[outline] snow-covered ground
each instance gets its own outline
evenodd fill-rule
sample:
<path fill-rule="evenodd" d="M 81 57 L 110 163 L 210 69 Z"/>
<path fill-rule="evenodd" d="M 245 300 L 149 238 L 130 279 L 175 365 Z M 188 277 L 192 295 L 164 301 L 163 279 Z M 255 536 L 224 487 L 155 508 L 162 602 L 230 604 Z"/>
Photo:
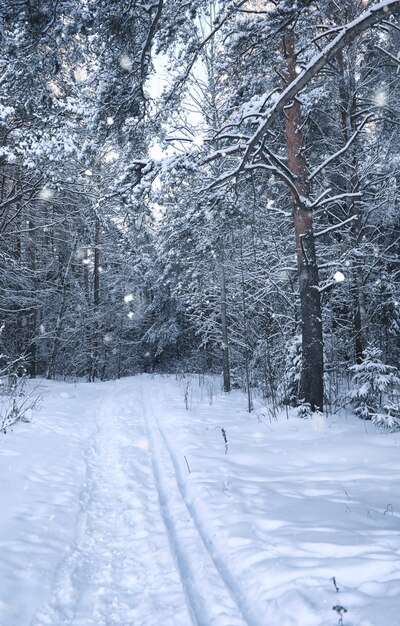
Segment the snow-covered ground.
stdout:
<path fill-rule="evenodd" d="M 400 623 L 400 513 L 399 468 L 400 434 L 387 434 L 350 416 L 316 417 L 305 421 L 284 412 L 275 421 L 260 408 L 250 415 L 245 411 L 246 399 L 239 391 L 224 397 L 216 379 L 156 377 L 144 375 L 113 382 L 94 384 L 40 383 L 41 405 L 30 424 L 20 424 L 0 439 L 0 626 L 335 626 L 341 617 L 332 607 L 345 607 L 344 626 L 394 626 Z"/>

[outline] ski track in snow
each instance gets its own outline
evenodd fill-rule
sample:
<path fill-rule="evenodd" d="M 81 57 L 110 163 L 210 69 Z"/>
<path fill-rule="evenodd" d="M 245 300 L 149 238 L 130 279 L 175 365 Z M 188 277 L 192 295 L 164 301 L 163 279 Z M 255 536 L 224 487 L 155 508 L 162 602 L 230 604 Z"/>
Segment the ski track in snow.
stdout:
<path fill-rule="evenodd" d="M 185 492 L 183 481 L 178 464 L 164 434 L 149 394 L 145 394 L 143 400 L 150 444 L 153 450 L 152 458 L 162 512 L 172 548 L 176 558 L 187 597 L 197 626 L 261 626 L 252 609 L 218 554 L 216 552 Z M 157 404 L 161 406 L 160 400 Z"/>
<path fill-rule="evenodd" d="M 150 398 L 151 388 L 138 384 L 122 388 L 117 403 L 112 396 L 114 389 L 99 400 L 90 413 L 95 413 L 96 428 L 86 452 L 86 484 L 81 492 L 74 544 L 57 569 L 51 598 L 37 613 L 30 626 L 161 626 L 260 626 L 222 561 L 214 554 L 212 544 L 204 534 L 184 493 L 173 454 L 168 447 Z"/>
<path fill-rule="evenodd" d="M 118 404 L 112 397 L 113 390 L 99 400 L 92 412 L 97 413 L 97 427 L 86 454 L 86 484 L 81 494 L 75 541 L 69 553 L 58 567 L 51 600 L 36 614 L 31 626 L 55 626 L 67 624 L 73 626 L 153 626 L 191 625 L 192 621 L 183 600 L 180 579 L 172 560 L 159 507 L 140 400 L 133 386 L 118 395 Z"/>

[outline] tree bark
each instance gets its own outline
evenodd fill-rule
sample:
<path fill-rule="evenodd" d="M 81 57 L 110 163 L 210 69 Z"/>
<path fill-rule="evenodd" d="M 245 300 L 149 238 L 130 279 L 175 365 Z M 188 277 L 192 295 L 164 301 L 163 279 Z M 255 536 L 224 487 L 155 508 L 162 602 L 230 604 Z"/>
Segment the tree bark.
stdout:
<path fill-rule="evenodd" d="M 302 336 L 302 362 L 299 389 L 299 401 L 311 404 L 311 410 L 323 410 L 323 351 L 322 320 L 318 271 L 313 230 L 313 216 L 307 205 L 310 195 L 307 164 L 303 149 L 302 116 L 300 103 L 297 99 L 285 109 L 285 131 L 287 146 L 288 165 L 294 178 L 297 194 L 292 193 L 293 203 L 293 217 L 295 234 L 296 254 L 299 278 L 300 303 Z M 284 82 L 286 87 L 296 79 L 296 66 L 295 37 L 291 28 L 284 32 L 282 49 L 285 65 Z"/>

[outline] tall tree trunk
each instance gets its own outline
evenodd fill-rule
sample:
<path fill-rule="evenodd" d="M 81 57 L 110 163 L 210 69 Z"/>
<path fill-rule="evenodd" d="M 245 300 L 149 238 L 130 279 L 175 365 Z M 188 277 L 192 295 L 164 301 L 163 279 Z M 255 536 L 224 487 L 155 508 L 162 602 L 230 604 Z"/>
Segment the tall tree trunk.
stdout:
<path fill-rule="evenodd" d="M 228 332 L 227 317 L 226 284 L 225 273 L 224 259 L 221 260 L 220 267 L 220 278 L 221 300 L 221 325 L 222 345 L 223 367 L 223 386 L 224 392 L 230 392 L 231 390 L 230 374 L 229 353 Z"/>
<path fill-rule="evenodd" d="M 100 223 L 98 218 L 96 215 L 95 222 L 94 244 L 93 293 L 93 325 L 94 323 L 92 342 L 93 340 L 92 377 L 93 382 L 97 378 L 98 374 L 100 351 L 99 328 L 99 318 L 98 320 L 100 301 Z"/>
<path fill-rule="evenodd" d="M 337 58 L 339 70 L 339 87 L 341 126 L 344 146 L 348 143 L 356 128 L 355 122 L 357 110 L 356 103 L 355 67 L 356 45 L 354 42 L 347 52 L 347 76 L 343 50 L 338 51 Z M 353 319 L 354 335 L 354 349 L 356 360 L 359 364 L 363 358 L 363 352 L 366 346 L 367 324 L 363 269 L 360 257 L 353 265 L 353 280 L 352 289 L 354 305 Z M 347 158 L 350 163 L 351 169 L 350 176 L 346 176 L 345 185 L 347 193 L 355 193 L 359 187 L 358 163 L 357 154 L 357 140 L 352 143 L 347 152 Z M 358 245 L 361 235 L 363 224 L 360 203 L 356 199 L 349 197 L 347 201 L 347 214 L 356 218 L 352 226 L 354 245 Z"/>
<path fill-rule="evenodd" d="M 223 232 L 221 239 L 221 260 L 219 268 L 220 275 L 221 327 L 222 351 L 223 381 L 223 386 L 224 392 L 231 392 L 230 365 L 227 311 L 226 286 L 225 261 L 225 241 Z M 215 75 L 215 67 L 216 57 L 215 42 L 212 38 L 208 51 L 208 55 L 204 55 L 204 59 L 208 77 L 208 86 L 211 109 L 209 114 L 212 121 L 212 125 L 214 132 L 221 127 L 218 111 L 219 109 L 217 101 L 218 88 Z M 209 6 L 211 15 L 215 15 L 215 6 L 211 2 Z M 217 149 L 216 142 L 213 147 Z"/>
<path fill-rule="evenodd" d="M 295 234 L 296 254 L 299 277 L 299 282 L 302 335 L 302 362 L 299 389 L 299 400 L 310 404 L 313 410 L 323 410 L 323 352 L 322 319 L 319 285 L 319 280 L 313 231 L 313 216 L 307 205 L 310 194 L 308 179 L 308 169 L 303 150 L 302 117 L 300 102 L 296 99 L 285 111 L 285 131 L 287 143 L 288 166 L 294 178 L 297 194 L 293 193 L 293 215 Z M 288 29 L 284 32 L 282 49 L 285 63 L 284 86 L 290 84 L 296 77 L 296 66 L 295 37 L 292 29 Z"/>
<path fill-rule="evenodd" d="M 83 343 L 85 346 L 85 358 L 86 364 L 85 366 L 87 381 L 92 383 L 93 365 L 92 331 L 93 320 L 92 311 L 92 298 L 88 264 L 89 260 L 89 252 L 87 248 L 83 248 L 82 255 L 83 253 L 83 281 L 86 304 L 86 309 L 83 321 L 83 325 L 84 339 Z"/>
<path fill-rule="evenodd" d="M 250 384 L 249 350 L 249 344 L 248 321 L 246 299 L 245 287 L 244 268 L 243 245 L 243 241 L 241 238 L 240 249 L 241 271 L 241 285 L 242 305 L 244 328 L 245 357 L 245 366 L 246 386 L 248 410 L 249 414 L 253 409 L 253 405 Z"/>
<path fill-rule="evenodd" d="M 29 372 L 29 376 L 33 378 L 37 376 L 37 322 L 37 301 L 36 303 L 37 264 L 35 244 L 33 239 L 34 227 L 34 222 L 30 218 L 28 221 L 28 229 L 31 234 L 28 242 L 29 250 L 29 261 L 32 278 L 31 285 L 31 292 L 30 296 L 32 303 L 28 316 L 28 340 L 27 357 Z"/>

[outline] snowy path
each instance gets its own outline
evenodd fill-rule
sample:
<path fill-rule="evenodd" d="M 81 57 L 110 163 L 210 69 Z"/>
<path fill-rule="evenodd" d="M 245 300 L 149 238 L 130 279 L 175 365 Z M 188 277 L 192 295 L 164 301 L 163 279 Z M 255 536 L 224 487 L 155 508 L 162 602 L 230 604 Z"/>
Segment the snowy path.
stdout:
<path fill-rule="evenodd" d="M 107 393 L 103 394 L 92 409 L 96 427 L 86 454 L 86 483 L 83 489 L 74 545 L 70 552 L 59 566 L 51 599 L 32 621 L 32 626 L 71 624 L 75 626 L 89 626 L 172 625 L 180 624 L 184 626 L 192 624 L 183 594 L 181 582 L 171 554 L 160 509 L 147 437 L 140 391 L 132 386 L 122 388 L 115 399 L 115 387 L 110 387 Z"/>
<path fill-rule="evenodd" d="M 211 377 L 154 377 L 143 375 L 119 381 L 94 384 L 41 383 L 42 407 L 30 424 L 21 424 L 0 439 L 0 626 L 325 626 L 339 623 L 334 605 L 347 608 L 343 626 L 394 626 L 399 624 L 400 558 L 399 433 L 386 434 L 348 415 L 301 420 L 284 412 L 273 420 L 260 405 L 250 417 L 245 410 L 246 398 L 239 392 L 221 394 L 218 380 Z"/>
<path fill-rule="evenodd" d="M 203 537 L 189 504 L 185 502 L 171 452 L 167 448 L 151 398 L 152 388 L 138 382 L 134 385 L 119 385 L 117 398 L 115 386 L 109 387 L 88 411 L 86 419 L 96 425 L 85 454 L 86 478 L 80 497 L 80 505 L 73 544 L 57 569 L 51 596 L 32 620 L 32 626 L 58 625 L 85 626 L 190 626 L 258 626 L 250 608 L 237 590 L 227 571 L 215 557 L 212 548 Z"/>

